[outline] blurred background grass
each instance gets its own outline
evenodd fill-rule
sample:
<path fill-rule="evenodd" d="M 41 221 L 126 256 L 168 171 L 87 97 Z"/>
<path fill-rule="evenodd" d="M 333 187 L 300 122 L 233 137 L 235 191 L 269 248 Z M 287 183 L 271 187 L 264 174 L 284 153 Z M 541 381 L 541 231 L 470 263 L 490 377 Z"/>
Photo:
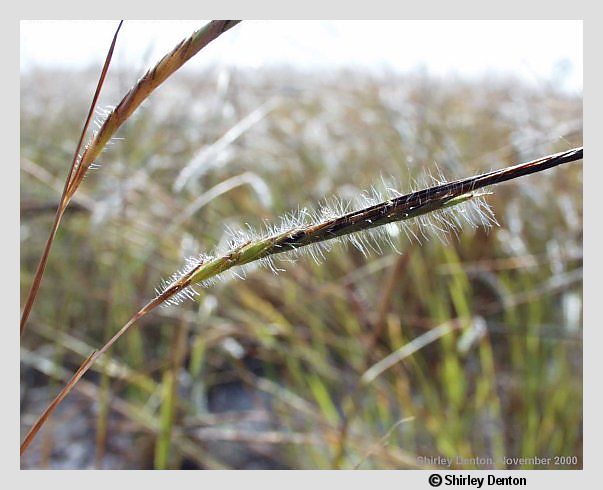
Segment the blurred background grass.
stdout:
<path fill-rule="evenodd" d="M 22 468 L 409 468 L 437 466 L 436 457 L 451 458 L 454 468 L 581 468 L 582 447 L 582 168 L 579 162 L 496 187 L 488 198 L 501 227 L 466 231 L 446 244 L 434 239 L 418 245 L 398 236 L 400 256 L 392 250 L 366 257 L 353 248 L 335 248 L 321 265 L 307 258 L 283 266 L 287 272 L 254 271 L 244 280 L 225 280 L 203 292 L 198 301 L 155 311 L 116 345 L 60 407 L 22 460 Z M 82 359 L 105 341 L 189 255 L 212 250 L 226 239 L 225 227 L 277 221 L 281 214 L 335 195 L 350 199 L 385 176 L 396 178 L 407 191 L 409 181 L 437 168 L 450 180 L 582 145 L 582 99 L 544 82 L 535 87 L 513 79 L 455 79 L 431 77 L 419 71 L 405 75 L 371 76 L 349 71 L 326 77 L 293 71 L 209 69 L 200 74 L 178 73 L 137 112 L 86 179 L 60 228 L 36 305 L 21 345 L 21 422 L 23 435 Z M 97 76 L 94 71 L 33 70 L 21 78 L 21 294 L 24 299 L 44 244 Z M 367 369 L 416 338 L 422 346 L 368 383 L 360 382 Z M 132 72 L 110 72 L 101 103 L 115 103 L 136 79 Z M 504 458 L 577 457 L 538 465 Z"/>

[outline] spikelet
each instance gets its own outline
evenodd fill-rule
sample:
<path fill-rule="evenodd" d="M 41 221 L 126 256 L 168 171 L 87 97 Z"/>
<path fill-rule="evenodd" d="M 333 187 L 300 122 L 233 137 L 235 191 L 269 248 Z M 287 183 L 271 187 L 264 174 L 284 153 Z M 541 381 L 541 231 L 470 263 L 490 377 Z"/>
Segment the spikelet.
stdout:
<path fill-rule="evenodd" d="M 390 220 L 387 216 L 395 202 L 405 197 L 394 185 L 382 178 L 379 186 L 374 186 L 358 195 L 354 202 L 337 197 L 326 199 L 314 209 L 302 208 L 286 213 L 275 223 L 265 222 L 259 231 L 247 224 L 239 229 L 227 227 L 225 244 L 212 255 L 203 255 L 187 258 L 184 266 L 156 288 L 156 298 L 165 297 L 164 306 L 177 305 L 188 299 L 192 299 L 199 294 L 194 285 L 208 287 L 213 285 L 227 274 L 232 278 L 244 279 L 251 270 L 261 266 L 276 273 L 283 271 L 277 264 L 284 261 L 292 262 L 303 256 L 309 255 L 316 263 L 322 263 L 335 245 L 355 247 L 365 256 L 383 253 L 384 246 L 400 253 L 394 240 L 403 232 L 410 241 L 422 242 L 433 236 L 446 243 L 452 234 L 457 235 L 464 226 L 489 228 L 497 223 L 493 213 L 484 198 L 487 193 L 483 190 L 466 193 L 447 200 L 439 200 L 437 206 L 416 212 L 417 206 Z M 352 214 L 356 214 L 379 207 L 380 212 L 370 214 L 351 231 L 324 233 L 325 227 L 337 228 L 337 223 L 345 221 Z M 421 183 L 413 182 L 413 190 L 406 196 L 412 196 L 417 186 L 437 189 L 447 183 L 439 172 L 437 178 L 428 173 Z M 211 274 L 200 274 L 201 269 L 211 263 L 215 264 Z M 169 295 L 170 289 L 184 285 L 176 293 Z M 430 203 L 429 193 L 424 199 L 425 204 Z"/>
<path fill-rule="evenodd" d="M 583 155 L 583 148 L 579 147 L 524 163 L 447 183 L 438 170 L 438 177 L 428 174 L 428 187 L 403 195 L 382 179 L 382 190 L 374 187 L 368 192 L 361 193 L 354 204 L 337 199 L 328 200 L 313 211 L 306 208 L 284 215 L 276 225 L 265 223 L 262 231 L 256 232 L 247 224 L 247 229 L 231 232 L 227 250 L 218 250 L 215 256 L 201 256 L 188 260 L 183 270 L 174 275 L 157 290 L 157 296 L 141 311 L 145 312 L 171 299 L 173 304 L 197 294 L 191 287 L 196 284 L 210 286 L 226 272 L 241 278 L 250 267 L 264 265 L 275 272 L 279 271 L 274 262 L 274 257 L 285 255 L 286 259 L 293 260 L 307 252 L 318 263 L 325 259 L 325 253 L 331 250 L 333 243 L 351 244 L 366 255 L 372 252 L 381 253 L 381 244 L 388 244 L 396 249 L 391 236 L 402 231 L 412 240 L 420 241 L 434 234 L 445 241 L 451 233 L 457 234 L 464 225 L 489 227 L 497 223 L 491 210 L 484 199 L 487 187 L 580 159 Z"/>

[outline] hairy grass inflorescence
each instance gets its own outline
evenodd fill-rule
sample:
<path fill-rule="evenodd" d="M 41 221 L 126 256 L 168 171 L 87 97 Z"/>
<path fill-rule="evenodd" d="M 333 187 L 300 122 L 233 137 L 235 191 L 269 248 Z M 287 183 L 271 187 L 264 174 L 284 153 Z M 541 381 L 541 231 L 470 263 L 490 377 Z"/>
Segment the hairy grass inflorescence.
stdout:
<path fill-rule="evenodd" d="M 364 253 L 379 246 L 379 239 L 389 242 L 390 231 L 382 227 L 391 223 L 399 224 L 409 237 L 409 232 L 416 236 L 406 222 L 419 221 L 420 231 L 424 236 L 426 230 L 433 230 L 445 233 L 447 229 L 457 230 L 463 222 L 488 226 L 494 221 L 492 213 L 483 199 L 484 193 L 479 191 L 489 186 L 550 168 L 565 163 L 581 159 L 583 154 L 583 148 L 576 148 L 511 167 L 448 183 L 442 182 L 434 186 L 404 195 L 386 185 L 386 190 L 390 195 L 387 199 L 373 187 L 373 194 L 364 196 L 365 205 L 354 211 L 346 212 L 347 207 L 335 199 L 334 206 L 325 206 L 312 213 L 305 210 L 285 216 L 277 226 L 267 226 L 266 232 L 259 235 L 252 230 L 232 233 L 229 250 L 217 257 L 206 255 L 188 259 L 184 269 L 174 274 L 170 281 L 164 282 L 156 297 L 171 304 L 177 304 L 187 298 L 192 298 L 197 292 L 190 286 L 197 284 L 204 286 L 211 285 L 219 275 L 235 267 L 243 267 L 256 261 L 276 272 L 272 259 L 276 255 L 286 253 L 299 255 L 304 248 L 316 260 L 329 247 L 332 240 L 346 240 Z M 374 236 L 366 232 L 379 229 Z M 429 217 L 438 223 L 430 222 Z"/>
<path fill-rule="evenodd" d="M 230 67 L 213 67 L 200 75 L 183 73 L 141 108 L 140 97 L 151 93 L 160 77 L 148 72 L 116 107 L 99 110 L 96 130 L 83 153 L 78 150 L 59 205 L 58 221 L 72 195 L 78 211 L 64 222 L 48 272 L 54 283 L 42 296 L 22 344 L 22 455 L 33 440 L 21 467 L 43 467 L 61 460 L 66 445 L 94 458 L 96 467 L 244 467 L 235 454 L 251 447 L 293 468 L 418 467 L 417 455 L 440 454 L 450 458 L 480 454 L 496 457 L 492 466 L 463 463 L 459 468 L 507 468 L 500 455 L 581 454 L 581 169 L 579 164 L 492 189 L 497 183 L 581 158 L 581 98 L 547 86 L 538 91 L 515 82 L 439 81 L 417 73 L 402 77 L 341 76 L 332 80 L 280 71 L 250 73 Z M 50 118 L 48 101 L 78 90 L 72 73 L 22 77 L 22 196 L 29 209 L 45 209 L 61 195 L 60 176 L 71 153 L 56 150 L 56 141 L 68 141 L 80 124 L 73 116 L 90 101 L 73 97 Z M 25 295 L 34 273 L 45 217 L 28 212 L 22 215 L 22 286 Z M 106 158 L 107 165 L 83 186 L 81 175 L 98 165 L 98 156 L 117 134 L 122 140 Z M 379 174 L 402 176 L 408 167 L 410 188 L 384 182 L 363 193 Z M 472 175 L 446 183 L 440 172 L 418 185 L 412 181 L 434 162 L 449 176 Z M 201 249 L 212 253 L 193 256 L 147 300 L 159 276 Z M 175 52 L 189 52 L 184 41 L 157 65 L 164 75 L 182 60 Z M 281 263 L 306 255 L 314 258 L 289 265 L 287 274 L 247 274 L 258 265 L 280 272 Z M 482 170 L 540 155 L 548 157 L 478 175 Z M 78 415 L 86 419 L 86 433 L 71 433 Z M 202 34 L 211 39 L 224 21 L 216 21 Z M 242 392 L 231 392 L 240 385 L 254 400 L 241 406 Z M 404 234 L 413 242 L 438 237 L 421 247 L 405 245 Z M 329 195 L 340 196 L 313 207 L 300 207 Z M 160 308 L 197 295 L 196 300 L 175 308 Z M 214 404 L 226 392 L 230 411 Z M 89 467 L 83 460 L 64 463 L 66 467 Z M 494 221 L 493 209 L 502 226 L 485 233 Z M 22 327 L 36 291 L 27 300 Z M 115 322 L 131 319 L 115 334 Z M 223 443 L 236 445 L 236 450 L 220 451 Z M 102 378 L 83 379 L 89 369 Z M 386 254 L 389 246 L 403 254 Z M 96 443 L 87 435 L 96 428 Z"/>
<path fill-rule="evenodd" d="M 486 226 L 493 220 L 491 215 L 480 199 L 484 195 L 478 191 L 485 187 L 544 170 L 561 164 L 579 160 L 583 155 L 583 148 L 575 148 L 570 150 L 473 177 L 437 185 L 415 192 L 375 203 L 368 197 L 369 205 L 361 209 L 324 218 L 324 213 L 318 212 L 310 219 L 308 224 L 298 224 L 298 218 L 284 218 L 280 227 L 270 228 L 266 236 L 258 237 L 244 235 L 236 237 L 229 252 L 218 257 L 202 256 L 197 259 L 189 259 L 184 269 L 172 276 L 172 280 L 165 283 L 155 298 L 138 311 L 100 350 L 90 355 L 28 433 L 21 447 L 21 452 L 25 450 L 37 432 L 56 407 L 97 359 L 102 355 L 139 319 L 164 302 L 175 305 L 195 295 L 194 284 L 211 285 L 216 277 L 234 267 L 246 266 L 255 262 L 263 263 L 275 271 L 271 260 L 274 255 L 290 252 L 296 253 L 305 247 L 314 247 L 313 258 L 322 253 L 325 242 L 345 237 L 360 250 L 364 252 L 365 244 L 371 249 L 370 238 L 362 237 L 362 233 L 393 223 L 403 223 L 408 220 L 419 219 L 430 214 L 438 217 L 438 221 L 453 228 L 461 223 L 461 218 L 475 226 L 475 218 Z M 458 214 L 447 211 L 459 207 Z M 474 206 L 463 206 L 472 201 Z"/>

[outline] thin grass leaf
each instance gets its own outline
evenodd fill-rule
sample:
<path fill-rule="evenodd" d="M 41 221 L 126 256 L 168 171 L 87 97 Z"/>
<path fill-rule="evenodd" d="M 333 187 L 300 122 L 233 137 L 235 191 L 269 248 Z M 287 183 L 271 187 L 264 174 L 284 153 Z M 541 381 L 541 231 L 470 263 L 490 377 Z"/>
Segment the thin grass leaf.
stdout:
<path fill-rule="evenodd" d="M 98 131 L 87 145 L 82 155 L 75 173 L 69 184 L 67 199 L 71 198 L 81 183 L 87 171 L 116 132 L 151 93 L 204 47 L 228 30 L 238 24 L 240 20 L 214 20 L 179 43 L 152 68 L 143 75 L 124 97 L 121 101 L 108 115 Z"/>
<path fill-rule="evenodd" d="M 51 230 L 34 276 L 33 284 L 30 288 L 21 319 L 20 326 L 20 335 L 23 335 L 27 321 L 37 295 L 45 269 L 52 244 L 64 213 L 71 198 L 68 194 L 68 189 L 77 165 L 80 151 L 83 143 L 84 138 L 88 130 L 110 64 L 119 32 L 123 23 L 123 19 L 119 24 L 114 35 L 102 69 L 100 77 L 77 145 L 74 154 L 72 162 L 62 193 Z"/>
<path fill-rule="evenodd" d="M 107 116 L 102 125 L 92 138 L 81 155 L 80 151 L 84 136 L 88 128 L 113 52 L 117 35 L 122 24 L 120 22 L 109 51 L 94 98 L 77 147 L 53 226 L 38 267 L 22 314 L 20 330 L 22 336 L 34 301 L 37 295 L 53 241 L 65 210 L 84 178 L 89 169 L 116 132 L 153 91 L 204 47 L 241 21 L 235 20 L 214 20 L 179 43 L 172 51 L 167 54 L 137 82 L 121 101 Z"/>
<path fill-rule="evenodd" d="M 81 365 L 68 382 L 65 387 L 47 408 L 34 424 L 22 442 L 20 449 L 20 454 L 22 455 L 31 443 L 33 439 L 43 425 L 61 402 L 73 388 L 78 381 L 85 373 L 97 358 L 97 352 L 93 351 L 85 361 Z"/>

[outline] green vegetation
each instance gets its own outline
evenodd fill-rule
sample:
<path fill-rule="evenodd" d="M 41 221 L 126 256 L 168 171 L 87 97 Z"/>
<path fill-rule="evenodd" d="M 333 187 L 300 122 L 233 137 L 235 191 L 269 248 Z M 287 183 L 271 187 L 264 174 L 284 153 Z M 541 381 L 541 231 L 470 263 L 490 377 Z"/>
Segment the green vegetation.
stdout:
<path fill-rule="evenodd" d="M 401 233 L 393 238 L 400 255 L 389 247 L 366 256 L 353 247 L 335 247 L 320 264 L 305 256 L 290 264 L 277 262 L 287 272 L 249 271 L 244 281 L 227 277 L 180 306 L 154 310 L 126 334 L 82 381 L 68 407 L 54 415 L 22 460 L 22 467 L 69 466 L 64 447 L 78 447 L 92 456 L 83 465 L 171 468 L 189 467 L 388 468 L 426 467 L 416 457 L 493 458 L 495 464 L 465 463 L 456 467 L 508 467 L 501 458 L 578 456 L 578 464 L 522 465 L 527 468 L 576 468 L 582 465 L 582 164 L 574 163 L 494 187 L 487 199 L 501 227 L 468 229 L 444 242 L 434 239 L 418 244 Z M 327 77 L 276 71 L 255 73 L 214 69 L 200 74 L 188 70 L 174 75 L 121 128 L 113 145 L 96 161 L 102 168 L 89 172 L 61 224 L 22 345 L 22 429 L 26 430 L 81 362 L 155 295 L 154 289 L 182 265 L 184 257 L 212 251 L 226 240 L 225 228 L 275 222 L 286 213 L 336 195 L 348 200 L 390 175 L 407 191 L 412 180 L 439 169 L 449 181 L 581 145 L 582 101 L 543 84 L 535 89 L 513 80 L 449 81 L 416 74 L 378 78 L 353 73 Z M 97 74 L 33 72 L 22 77 L 21 108 L 22 167 L 21 292 L 25 298 L 48 233 Z M 100 104 L 116 103 L 136 78 L 135 74 L 110 70 Z M 61 428 L 73 423 L 74 412 L 90 410 L 86 428 L 70 438 Z M 371 367 L 397 352 L 396 362 L 373 377 Z"/>

